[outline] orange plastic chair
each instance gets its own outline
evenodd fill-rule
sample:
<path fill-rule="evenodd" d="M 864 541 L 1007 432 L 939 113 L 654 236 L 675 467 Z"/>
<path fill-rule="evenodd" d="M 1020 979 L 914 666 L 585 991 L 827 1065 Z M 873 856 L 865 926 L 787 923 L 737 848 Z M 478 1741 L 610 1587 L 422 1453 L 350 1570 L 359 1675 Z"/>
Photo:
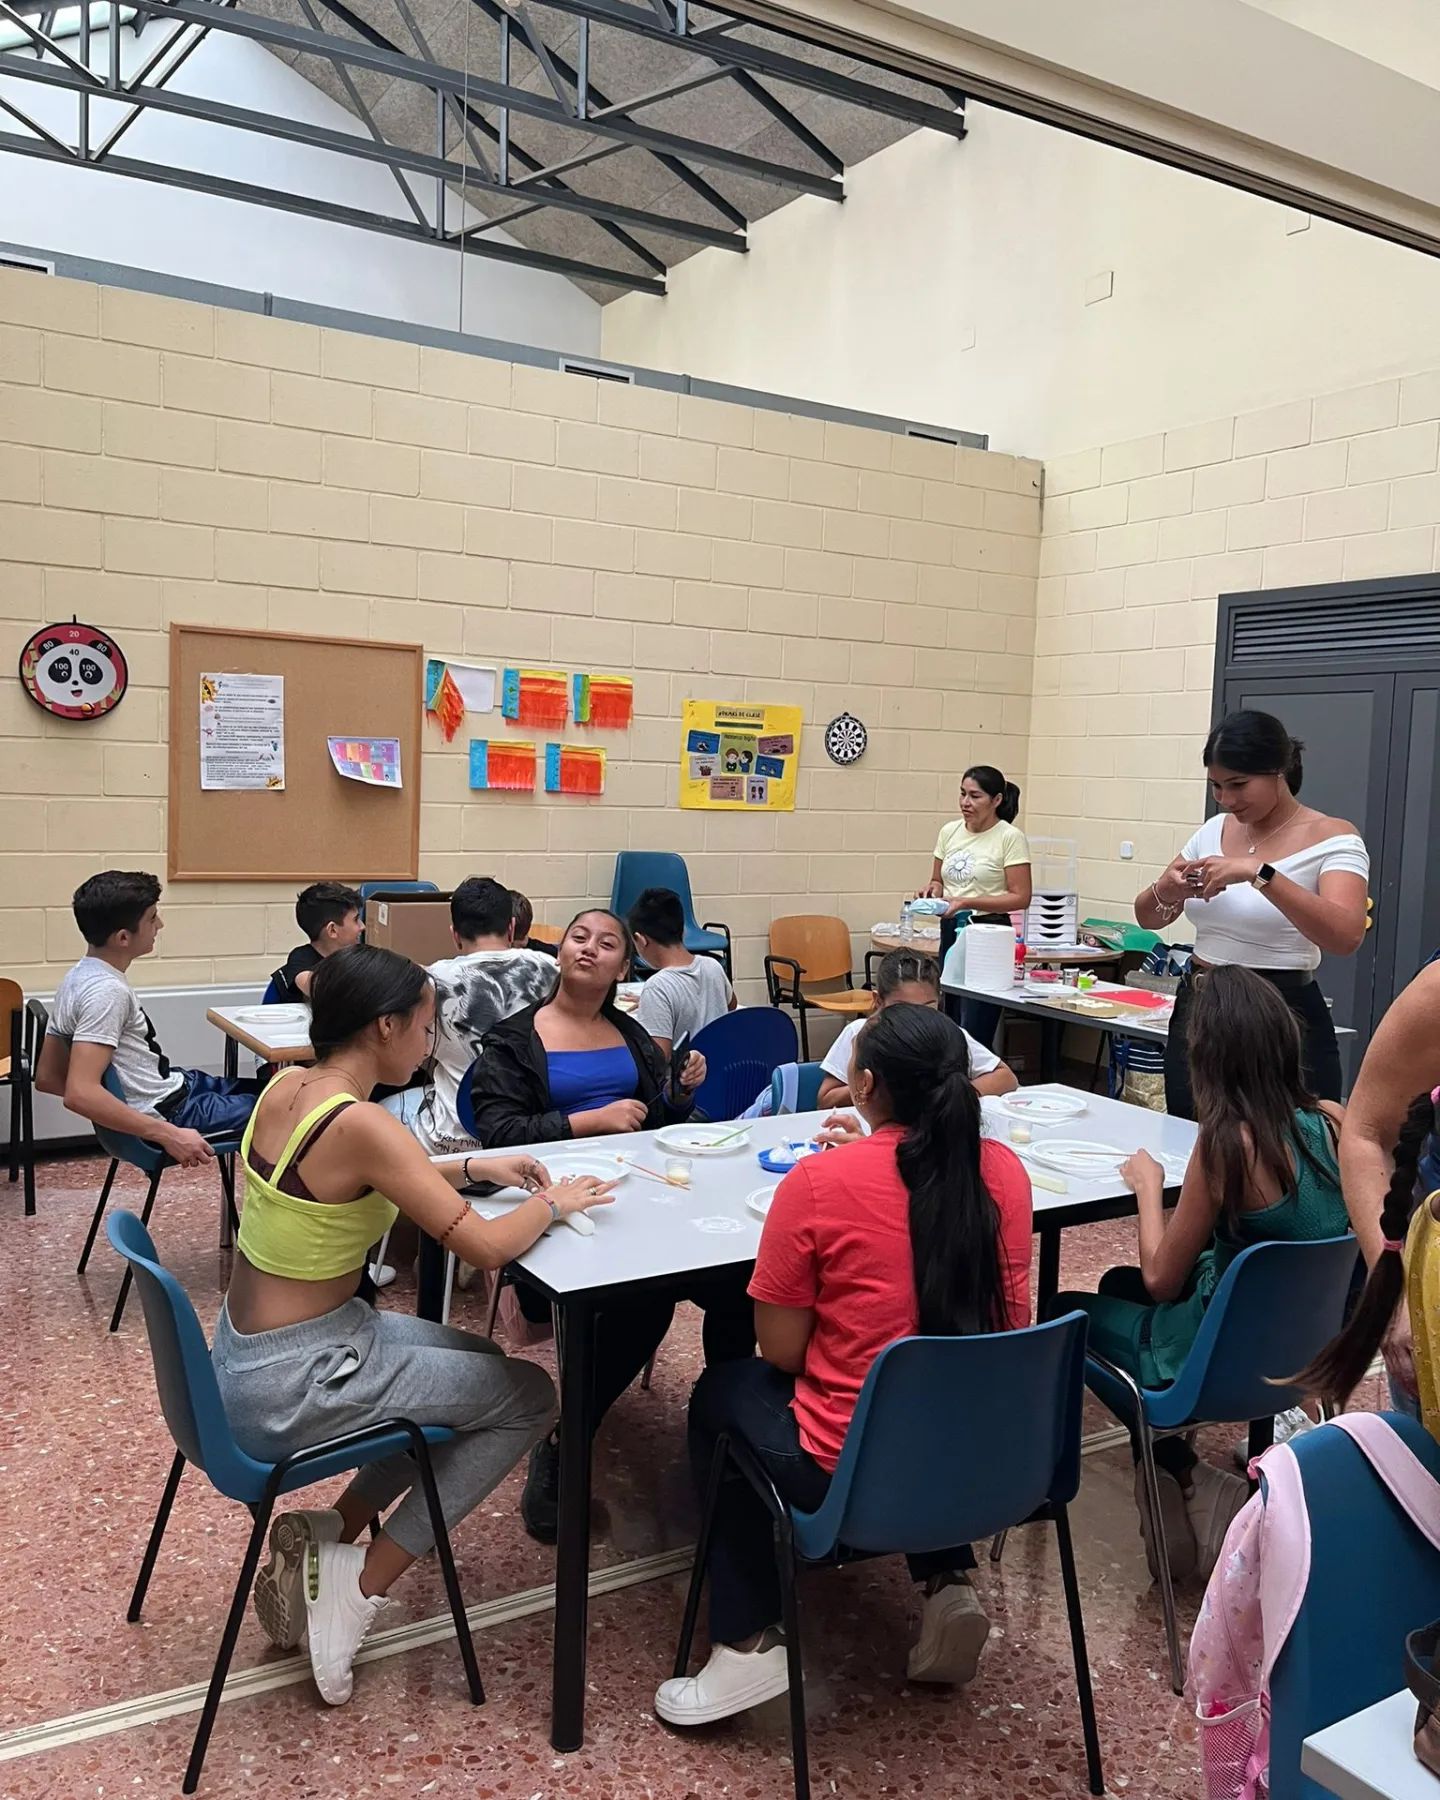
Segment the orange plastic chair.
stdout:
<path fill-rule="evenodd" d="M 854 989 L 850 930 L 841 918 L 822 915 L 796 915 L 773 920 L 769 935 L 769 952 L 763 963 L 771 1005 L 793 1007 L 798 1014 L 802 1059 L 809 1062 L 807 1011 L 816 1009 L 853 1018 L 870 1013 L 873 994 Z"/>
<path fill-rule="evenodd" d="M 33 1023 L 20 985 L 9 978 L 0 979 L 0 1087 L 10 1088 L 10 1123 L 7 1172 L 12 1183 L 24 1176 L 24 1211 L 28 1217 L 35 1213 L 35 1172 L 33 1110 L 34 1064 L 38 1057 Z"/>

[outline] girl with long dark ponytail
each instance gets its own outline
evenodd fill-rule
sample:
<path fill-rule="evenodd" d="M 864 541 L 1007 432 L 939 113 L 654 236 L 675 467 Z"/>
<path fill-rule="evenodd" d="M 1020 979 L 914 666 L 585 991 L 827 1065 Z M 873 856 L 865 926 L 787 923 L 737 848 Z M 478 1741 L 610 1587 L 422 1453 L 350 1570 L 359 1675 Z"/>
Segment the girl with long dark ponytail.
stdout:
<path fill-rule="evenodd" d="M 788 1503 L 810 1512 L 824 1503 L 865 1379 L 877 1356 L 898 1338 L 982 1334 L 1028 1324 L 1032 1218 L 1029 1179 L 1010 1147 L 983 1136 L 964 1033 L 931 1006 L 895 1004 L 872 1016 L 854 1044 L 846 1083 L 869 1133 L 838 1118 L 820 1136 L 840 1148 L 800 1159 L 771 1199 L 750 1290 L 761 1357 L 709 1366 L 695 1389 L 690 1410 L 690 1451 L 698 1490 L 706 1493 L 720 1437 L 744 1445 Z M 712 1722 L 785 1692 L 788 1684 L 770 1518 L 748 1481 L 722 1484 L 709 1545 L 711 1659 L 699 1673 L 662 1683 L 654 1704 L 663 1720 L 681 1726 Z M 909 1679 L 961 1686 L 974 1676 L 990 1628 L 970 1575 L 976 1565 L 971 1545 L 959 1545 L 908 1558 L 912 1579 L 924 1584 L 920 1630 L 907 1662 Z"/>
<path fill-rule="evenodd" d="M 1343 1330 L 1298 1377 L 1296 1383 L 1337 1408 L 1344 1405 L 1368 1370 L 1385 1337 L 1405 1289 L 1404 1249 L 1412 1219 L 1419 1205 L 1429 1199 L 1416 1181 L 1426 1143 L 1440 1125 L 1440 1087 L 1432 1092 L 1420 1094 L 1411 1102 L 1394 1149 L 1392 1174 L 1381 1212 L 1382 1248 L 1373 1265 L 1361 1297 Z"/>

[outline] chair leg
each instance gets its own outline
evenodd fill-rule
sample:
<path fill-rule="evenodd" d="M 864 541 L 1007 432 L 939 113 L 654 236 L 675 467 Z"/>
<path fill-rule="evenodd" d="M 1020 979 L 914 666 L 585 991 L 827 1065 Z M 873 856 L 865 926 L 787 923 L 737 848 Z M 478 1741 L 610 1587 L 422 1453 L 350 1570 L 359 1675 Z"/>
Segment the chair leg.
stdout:
<path fill-rule="evenodd" d="M 1098 1731 L 1085 1635 L 1082 1607 L 1067 1509 L 1061 1506 L 1056 1509 L 1055 1520 L 1086 1755 L 1089 1789 L 1092 1795 L 1103 1796 L 1104 1787 Z"/>
<path fill-rule="evenodd" d="M 992 1565 L 997 1565 L 1001 1562 L 1009 1533 L 1008 1528 L 996 1534 L 991 1543 L 989 1555 L 989 1559 Z"/>
<path fill-rule="evenodd" d="M 267 1490 L 264 1500 L 255 1510 L 253 1526 L 225 1625 L 182 1786 L 182 1793 L 193 1794 L 198 1784 L 219 1704 L 255 1577 L 274 1505 L 274 1495 Z"/>
<path fill-rule="evenodd" d="M 497 1269 L 492 1272 L 492 1285 L 483 1333 L 486 1338 L 494 1339 L 502 1290 L 505 1282 L 505 1270 Z"/>
<path fill-rule="evenodd" d="M 1151 1540 L 1154 1546 L 1170 1664 L 1172 1690 L 1177 1694 L 1184 1692 L 1173 1584 L 1170 1571 L 1154 1453 L 1153 1436 L 1143 1416 L 1138 1426 L 1144 1484 L 1151 1525 Z"/>
<path fill-rule="evenodd" d="M 441 1324 L 448 1324 L 454 1287 L 457 1264 L 457 1258 L 454 1252 L 446 1251 L 445 1276 L 441 1316 Z"/>
<path fill-rule="evenodd" d="M 140 1620 L 144 1601 L 185 1465 L 184 1454 L 177 1450 L 169 1472 L 161 1500 L 143 1558 L 126 1616 L 129 1623 L 136 1623 Z"/>
<path fill-rule="evenodd" d="M 8 1160 L 8 1180 L 14 1184 L 20 1176 L 20 1151 L 22 1136 L 21 1121 L 23 1109 L 22 1100 L 23 1084 L 17 1067 L 11 1079 Z"/>
<path fill-rule="evenodd" d="M 728 1455 L 729 1436 L 722 1433 L 717 1440 L 706 1489 L 701 1519 L 673 1674 L 676 1679 L 684 1678 L 688 1670 L 701 1596 L 707 1568 L 715 1518 Z"/>
<path fill-rule="evenodd" d="M 455 1567 L 450 1539 L 434 1478 L 429 1448 L 421 1433 L 416 1431 L 413 1438 L 413 1452 L 435 1537 L 435 1551 L 440 1564 L 472 1704 L 482 1705 L 485 1697 L 464 1602 Z"/>
<path fill-rule="evenodd" d="M 658 1354 L 658 1351 L 651 1355 L 646 1364 L 642 1375 L 641 1384 L 642 1391 L 647 1392 L 651 1390 L 653 1374 Z"/>
<path fill-rule="evenodd" d="M 133 1275 L 133 1265 L 126 1260 L 121 1285 L 109 1329 L 111 1333 L 118 1332 L 125 1308 Z M 162 1167 L 152 1174 L 141 1216 L 141 1225 L 148 1226 L 163 1171 Z"/>
<path fill-rule="evenodd" d="M 77 1276 L 84 1273 L 104 1214 L 119 1166 L 118 1159 L 112 1159 L 106 1175 L 77 1267 Z"/>
<path fill-rule="evenodd" d="M 801 1060 L 807 1062 L 811 1061 L 808 1034 L 808 1009 L 802 1000 L 798 1007 L 800 1034 Z"/>
<path fill-rule="evenodd" d="M 380 1240 L 373 1261 L 373 1265 L 377 1270 L 384 1264 L 392 1229 L 392 1227 L 387 1227 Z"/>
<path fill-rule="evenodd" d="M 24 1186 L 24 1212 L 26 1216 L 34 1216 L 36 1211 L 35 1164 L 35 1147 L 33 1105 L 33 1083 L 26 1081 L 23 1092 L 22 1133 L 22 1147 Z"/>
<path fill-rule="evenodd" d="M 808 1760 L 808 1741 L 794 1547 L 789 1518 L 786 1514 L 775 1521 L 774 1540 L 782 1603 L 782 1624 L 785 1631 L 795 1800 L 810 1800 Z"/>

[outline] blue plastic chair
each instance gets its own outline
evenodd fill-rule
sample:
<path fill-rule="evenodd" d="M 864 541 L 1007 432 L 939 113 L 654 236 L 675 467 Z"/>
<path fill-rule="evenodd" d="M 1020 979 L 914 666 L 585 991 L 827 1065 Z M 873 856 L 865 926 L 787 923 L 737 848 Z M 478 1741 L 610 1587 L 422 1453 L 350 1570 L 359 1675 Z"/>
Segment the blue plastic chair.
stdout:
<path fill-rule="evenodd" d="M 140 1219 L 121 1210 L 107 1221 L 107 1237 L 138 1281 L 161 1409 L 176 1450 L 127 1613 L 128 1622 L 137 1624 L 180 1481 L 188 1462 L 201 1471 L 220 1494 L 251 1509 L 253 1522 L 182 1786 L 187 1795 L 195 1790 L 276 1500 L 282 1495 L 404 1452 L 413 1457 L 425 1497 L 472 1702 L 481 1705 L 484 1695 L 430 1456 L 431 1447 L 451 1441 L 452 1430 L 394 1417 L 312 1446 L 300 1447 L 272 1464 L 252 1458 L 238 1446 L 225 1413 L 205 1336 L 187 1294 L 171 1272 L 157 1262 L 154 1244 Z"/>
<path fill-rule="evenodd" d="M 1302 1433 L 1290 1442 L 1300 1468 L 1311 1534 L 1310 1576 L 1304 1599 L 1271 1676 L 1270 1800 L 1330 1800 L 1329 1791 L 1300 1772 L 1301 1746 L 1306 1737 L 1392 1694 L 1402 1683 L 1401 1651 L 1406 1633 L 1440 1616 L 1440 1556 L 1414 1525 L 1354 1442 L 1338 1429 Z M 1389 1413 L 1386 1421 L 1435 1478 L 1440 1479 L 1440 1447 L 1416 1420 Z"/>
<path fill-rule="evenodd" d="M 634 851 L 620 851 L 616 857 L 609 909 L 624 919 L 642 892 L 653 887 L 670 889 L 679 897 L 684 913 L 684 946 L 692 952 L 716 956 L 733 982 L 732 946 L 730 928 L 723 923 L 708 920 L 703 926 L 697 922 L 688 869 L 683 857 L 673 853 Z"/>
<path fill-rule="evenodd" d="M 772 1079 L 780 1065 L 796 1062 L 798 1042 L 794 1023 L 788 1015 L 770 1007 L 745 1007 L 733 1011 L 712 1022 L 696 1035 L 691 1047 L 707 1059 L 707 1077 L 695 1094 L 695 1106 L 711 1120 L 736 1119 Z"/>
<path fill-rule="evenodd" d="M 84 1274 L 120 1164 L 134 1167 L 148 1178 L 148 1187 L 140 1218 L 141 1225 L 148 1225 L 163 1174 L 176 1164 L 156 1145 L 138 1137 L 97 1125 L 94 1130 L 101 1147 L 111 1158 L 77 1267 L 77 1275 Z M 234 1156 L 238 1153 L 241 1138 L 236 1134 L 205 1134 L 216 1151 L 217 1165 L 233 1232 L 239 1230 L 234 1191 Z M 126 1268 L 109 1327 L 111 1333 L 118 1331 L 130 1290 L 131 1270 Z M 105 1071 L 101 1081 L 107 1092 L 124 1103 L 129 1103 L 112 1063 Z"/>
<path fill-rule="evenodd" d="M 818 1110 L 820 1089 L 826 1073 L 822 1064 L 816 1062 L 792 1063 L 783 1064 L 775 1070 L 770 1086 L 770 1103 L 771 1117 Z"/>
<path fill-rule="evenodd" d="M 458 1086 L 456 1102 L 456 1111 L 459 1122 L 467 1135 L 478 1143 L 479 1137 L 475 1120 L 472 1084 L 474 1073 L 479 1059 L 477 1056 L 467 1068 Z"/>
<path fill-rule="evenodd" d="M 374 895 L 424 893 L 435 893 L 439 891 L 435 883 L 427 880 L 376 880 L 361 883 L 358 890 L 361 898 L 360 916 L 363 925 L 365 913 L 365 902 Z"/>
<path fill-rule="evenodd" d="M 687 1673 L 717 1504 L 730 1464 L 748 1480 L 773 1517 L 787 1654 L 795 1795 L 809 1800 L 808 1755 L 795 1563 L 835 1562 L 847 1551 L 875 1554 L 920 1553 L 983 1538 L 1021 1521 L 1051 1519 L 1056 1527 L 1091 1794 L 1104 1793 L 1099 1742 L 1067 1507 L 1079 1486 L 1086 1319 L 1079 1311 L 1040 1326 L 984 1336 L 903 1338 L 880 1352 L 866 1376 L 827 1495 L 819 1510 L 809 1514 L 788 1506 L 744 1441 L 722 1435 L 715 1450 L 674 1670 L 676 1679 Z"/>
<path fill-rule="evenodd" d="M 268 982 L 261 999 L 261 1005 L 270 1005 L 280 1003 L 280 993 L 275 979 L 273 975 Z"/>
<path fill-rule="evenodd" d="M 1086 1384 L 1138 1439 L 1159 1578 L 1174 1692 L 1184 1689 L 1173 1588 L 1169 1570 L 1154 1453 L 1155 1437 L 1192 1431 L 1205 1424 L 1251 1423 L 1252 1454 L 1269 1445 L 1274 1414 L 1301 1403 L 1305 1392 L 1282 1379 L 1304 1368 L 1341 1328 L 1357 1256 L 1356 1240 L 1348 1236 L 1312 1242 L 1276 1242 L 1253 1245 L 1234 1259 L 1216 1289 L 1179 1377 L 1167 1388 L 1142 1390 L 1136 1378 L 1090 1351 Z"/>

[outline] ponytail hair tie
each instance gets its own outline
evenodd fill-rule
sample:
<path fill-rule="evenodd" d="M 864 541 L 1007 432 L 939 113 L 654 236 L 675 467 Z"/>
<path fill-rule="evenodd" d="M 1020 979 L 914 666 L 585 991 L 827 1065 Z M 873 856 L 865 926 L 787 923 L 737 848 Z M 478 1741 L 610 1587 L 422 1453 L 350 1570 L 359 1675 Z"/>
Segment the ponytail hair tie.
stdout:
<path fill-rule="evenodd" d="M 1431 1097 L 1432 1106 L 1440 1105 L 1440 1085 L 1437 1085 L 1431 1092 Z"/>
<path fill-rule="evenodd" d="M 1382 1243 L 1382 1251 L 1403 1255 L 1405 1244 L 1405 1239 L 1383 1238 Z"/>

